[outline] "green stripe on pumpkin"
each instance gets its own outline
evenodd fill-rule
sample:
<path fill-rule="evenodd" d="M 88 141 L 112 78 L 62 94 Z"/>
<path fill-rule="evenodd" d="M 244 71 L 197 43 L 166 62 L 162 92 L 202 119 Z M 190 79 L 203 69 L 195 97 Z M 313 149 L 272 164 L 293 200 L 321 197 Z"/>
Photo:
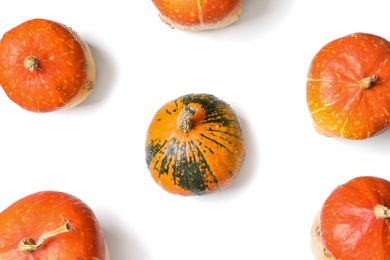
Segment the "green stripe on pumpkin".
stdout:
<path fill-rule="evenodd" d="M 218 188 L 218 181 L 204 157 L 202 151 L 194 141 L 186 142 L 179 142 L 173 137 L 169 142 L 165 142 L 162 144 L 154 142 L 146 148 L 148 166 L 154 163 L 153 167 L 159 170 L 159 176 L 172 172 L 172 180 L 174 184 L 179 186 L 185 190 L 189 190 L 194 194 L 199 195 L 206 194 L 210 183 L 214 183 Z"/>

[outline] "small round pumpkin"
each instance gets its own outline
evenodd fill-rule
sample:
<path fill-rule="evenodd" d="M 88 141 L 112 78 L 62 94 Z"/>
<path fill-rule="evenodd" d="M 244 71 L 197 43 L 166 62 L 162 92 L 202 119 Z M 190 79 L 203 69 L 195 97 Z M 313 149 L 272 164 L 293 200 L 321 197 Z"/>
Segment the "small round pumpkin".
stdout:
<path fill-rule="evenodd" d="M 200 195 L 213 193 L 228 187 L 237 176 L 243 163 L 246 154 L 244 134 L 241 123 L 234 110 L 225 102 L 210 94 L 187 94 L 167 103 L 158 110 L 148 128 L 146 140 L 146 162 L 152 177 L 162 188 L 171 193 L 185 196 L 192 195 Z"/>
<path fill-rule="evenodd" d="M 381 178 L 370 176 L 361 176 L 353 179 L 344 184 L 337 186 L 325 201 L 321 209 L 315 218 L 313 223 L 311 232 L 312 244 L 312 251 L 316 260 L 359 260 L 363 259 L 378 260 L 390 259 L 390 182 Z"/>
<path fill-rule="evenodd" d="M 5 33 L 0 42 L 0 84 L 9 98 L 15 103 L 26 110 L 34 112 L 48 112 L 75 107 L 87 98 L 94 88 L 96 72 L 93 58 L 89 47 L 80 37 L 77 33 L 70 28 L 60 23 L 44 19 L 34 19 L 22 23 Z"/>
<path fill-rule="evenodd" d="M 311 63 L 308 73 L 306 98 L 308 107 L 314 127 L 319 133 L 325 136 L 339 137 L 349 139 L 364 139 L 375 136 L 387 130 L 390 126 L 390 43 L 385 39 L 376 35 L 365 33 L 354 33 L 329 42 L 316 54 Z"/>

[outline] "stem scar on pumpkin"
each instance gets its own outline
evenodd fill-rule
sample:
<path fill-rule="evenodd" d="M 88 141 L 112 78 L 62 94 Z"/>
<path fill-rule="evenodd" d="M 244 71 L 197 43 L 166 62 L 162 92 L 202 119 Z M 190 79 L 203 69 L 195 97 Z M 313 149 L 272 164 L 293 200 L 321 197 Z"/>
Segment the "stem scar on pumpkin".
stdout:
<path fill-rule="evenodd" d="M 323 252 L 326 258 L 327 256 L 328 258 L 332 256 L 331 255 L 328 250 L 324 247 L 323 248 Z M 315 232 L 317 237 L 320 238 L 321 234 L 320 230 L 320 226 L 318 226 L 317 225 L 316 230 Z"/>
<path fill-rule="evenodd" d="M 92 81 L 90 81 L 88 85 L 88 90 L 91 91 L 93 90 L 95 83 Z M 82 87 L 85 88 L 85 87 L 86 86 Z"/>
<path fill-rule="evenodd" d="M 315 232 L 317 237 L 320 237 L 321 233 L 320 232 L 320 228 L 318 225 L 316 228 L 316 232 Z"/>
<path fill-rule="evenodd" d="M 332 256 L 326 248 L 324 248 L 323 251 L 324 251 L 324 255 L 329 258 L 332 257 Z"/>

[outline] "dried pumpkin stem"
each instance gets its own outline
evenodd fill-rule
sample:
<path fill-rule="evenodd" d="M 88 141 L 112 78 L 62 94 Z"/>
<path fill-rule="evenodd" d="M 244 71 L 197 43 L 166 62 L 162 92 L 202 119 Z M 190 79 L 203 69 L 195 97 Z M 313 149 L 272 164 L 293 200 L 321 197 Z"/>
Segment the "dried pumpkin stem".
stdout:
<path fill-rule="evenodd" d="M 34 245 L 34 240 L 31 238 L 25 238 L 21 240 L 18 246 L 19 250 L 23 253 L 25 254 L 29 254 L 39 249 L 43 242 L 48 238 L 52 237 L 61 233 L 68 232 L 70 229 L 70 225 L 68 222 L 63 225 L 58 228 L 58 229 L 42 234 L 37 243 L 35 244 Z"/>
<path fill-rule="evenodd" d="M 370 77 L 365 77 L 360 79 L 357 84 L 358 84 L 358 87 L 363 90 L 369 89 L 377 79 L 378 77 L 375 75 L 374 75 Z"/>
<path fill-rule="evenodd" d="M 34 56 L 30 55 L 31 56 L 26 57 L 24 61 L 24 67 L 32 72 L 34 69 L 38 68 L 39 64 L 39 59 Z"/>
<path fill-rule="evenodd" d="M 390 218 L 390 209 L 383 205 L 379 204 L 374 207 L 374 213 L 377 219 L 384 220 L 382 219 Z"/>
<path fill-rule="evenodd" d="M 193 125 L 191 119 L 196 112 L 197 110 L 197 108 L 189 106 L 185 106 L 181 112 L 180 113 L 177 119 L 176 125 L 179 130 L 185 133 L 190 131 Z"/>

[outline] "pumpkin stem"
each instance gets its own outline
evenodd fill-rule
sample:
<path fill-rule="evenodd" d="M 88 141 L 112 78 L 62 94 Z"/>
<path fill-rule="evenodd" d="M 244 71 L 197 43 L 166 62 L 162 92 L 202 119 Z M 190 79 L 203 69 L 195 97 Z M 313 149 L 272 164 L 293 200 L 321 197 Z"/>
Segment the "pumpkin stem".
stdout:
<path fill-rule="evenodd" d="M 390 209 L 383 205 L 379 204 L 374 207 L 374 213 L 377 219 L 384 220 L 382 219 L 390 218 Z"/>
<path fill-rule="evenodd" d="M 181 112 L 180 113 L 177 119 L 176 125 L 179 130 L 185 133 L 190 131 L 192 127 L 193 123 L 192 125 L 191 119 L 196 112 L 197 110 L 197 108 L 189 106 L 185 106 Z"/>
<path fill-rule="evenodd" d="M 375 75 L 374 75 L 370 77 L 365 77 L 360 79 L 357 84 L 358 84 L 358 87 L 363 90 L 369 89 L 377 79 L 378 77 Z"/>
<path fill-rule="evenodd" d="M 58 228 L 58 229 L 42 234 L 37 243 L 35 244 L 34 245 L 34 240 L 31 238 L 25 238 L 21 240 L 18 246 L 18 247 L 21 252 L 25 254 L 29 254 L 39 249 L 42 244 L 46 239 L 54 236 L 61 233 L 67 232 L 70 230 L 70 226 L 69 222 L 68 222 L 63 225 Z"/>
<path fill-rule="evenodd" d="M 34 56 L 30 55 L 31 56 L 26 57 L 24 61 L 24 67 L 32 72 L 34 69 L 38 68 L 39 64 L 39 59 Z"/>

